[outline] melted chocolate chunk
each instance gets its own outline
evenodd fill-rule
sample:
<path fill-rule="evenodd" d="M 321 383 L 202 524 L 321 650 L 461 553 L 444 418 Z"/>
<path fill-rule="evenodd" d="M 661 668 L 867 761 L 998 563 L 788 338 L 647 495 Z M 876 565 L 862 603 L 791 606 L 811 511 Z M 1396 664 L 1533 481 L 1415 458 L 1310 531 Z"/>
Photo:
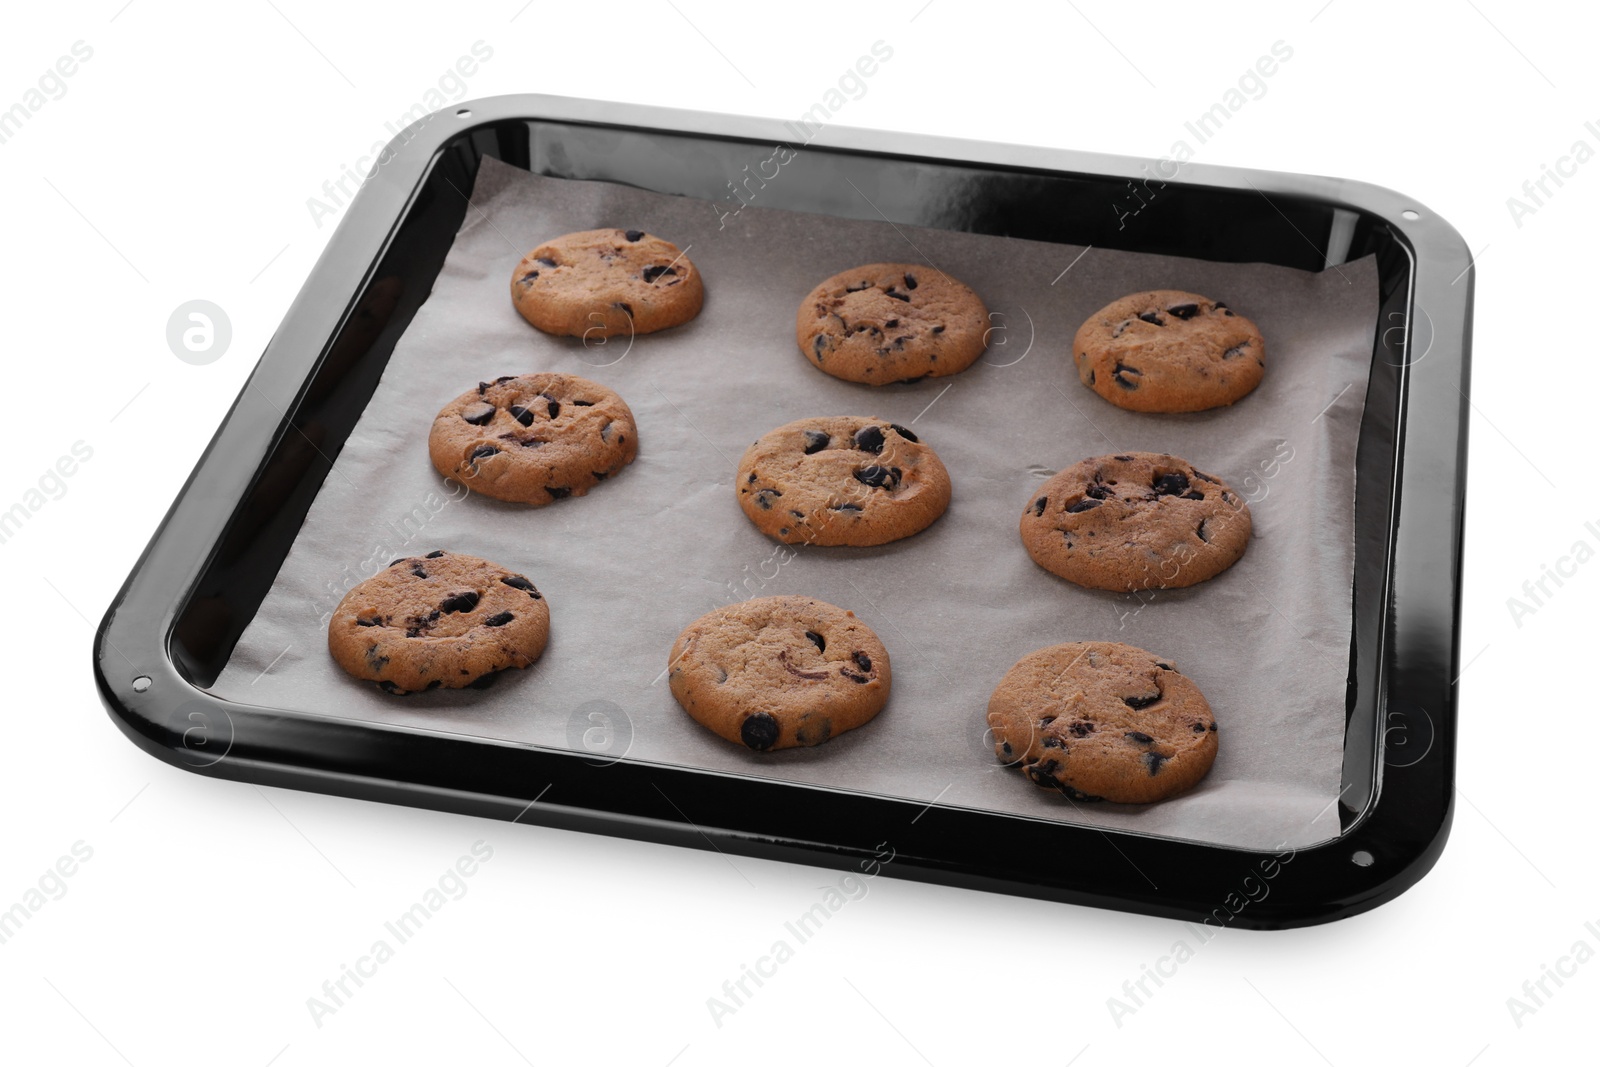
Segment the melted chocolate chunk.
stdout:
<path fill-rule="evenodd" d="M 428 558 L 430 559 L 443 557 L 446 553 L 442 550 L 435 550 L 426 554 L 424 558 Z"/>
<path fill-rule="evenodd" d="M 542 599 L 541 595 L 528 579 L 520 575 L 512 575 L 501 578 L 500 581 L 507 586 L 528 592 L 533 599 Z"/>
<path fill-rule="evenodd" d="M 1197 315 L 1200 309 L 1195 303 L 1187 303 L 1185 304 L 1171 306 L 1167 309 L 1168 313 L 1181 320 L 1187 321 Z"/>
<path fill-rule="evenodd" d="M 1159 772 L 1163 763 L 1171 757 L 1152 751 L 1148 751 L 1143 754 L 1143 759 L 1151 776 L 1156 776 Z"/>
<path fill-rule="evenodd" d="M 507 409 L 509 414 L 520 424 L 525 427 L 531 425 L 535 418 L 534 412 L 526 407 L 521 405 L 510 405 Z"/>
<path fill-rule="evenodd" d="M 513 613 L 508 611 L 498 613 L 485 619 L 483 625 L 491 627 L 501 627 L 512 621 L 514 617 Z"/>
<path fill-rule="evenodd" d="M 872 664 L 870 658 L 864 653 L 859 651 L 854 653 L 852 657 L 859 668 L 864 672 L 870 672 L 872 669 Z"/>
<path fill-rule="evenodd" d="M 477 605 L 480 598 L 478 592 L 469 590 L 451 595 L 441 602 L 439 610 L 446 613 L 455 613 L 472 611 Z"/>
<path fill-rule="evenodd" d="M 1136 380 L 1131 379 L 1125 376 L 1131 375 L 1135 378 L 1141 376 L 1142 372 L 1118 361 L 1114 367 L 1113 378 L 1120 387 L 1130 390 L 1137 389 L 1139 384 Z"/>
<path fill-rule="evenodd" d="M 1069 513 L 1079 513 L 1093 509 L 1102 506 L 1102 501 L 1090 497 L 1086 497 L 1070 506 L 1065 510 Z"/>
<path fill-rule="evenodd" d="M 854 471 L 854 477 L 862 483 L 875 488 L 884 488 L 892 490 L 898 486 L 900 476 L 898 468 L 888 468 L 878 465 L 871 465 Z"/>
<path fill-rule="evenodd" d="M 916 277 L 909 273 L 903 275 L 905 286 L 907 290 L 915 290 L 918 285 Z"/>
<path fill-rule="evenodd" d="M 500 454 L 501 450 L 497 447 L 492 445 L 482 445 L 475 449 L 470 455 L 470 459 L 474 461 L 491 457 Z"/>
<path fill-rule="evenodd" d="M 1048 496 L 1042 496 L 1035 501 L 1032 509 L 1035 516 L 1038 517 L 1042 516 L 1048 504 Z"/>
<path fill-rule="evenodd" d="M 917 435 L 907 428 L 896 424 L 890 424 L 890 428 L 906 440 L 912 443 L 918 443 L 919 439 Z"/>
<path fill-rule="evenodd" d="M 1095 731 L 1095 724 L 1091 722 L 1079 720 L 1074 722 L 1070 725 L 1069 729 L 1073 736 L 1079 738 L 1085 737 Z"/>
<path fill-rule="evenodd" d="M 547 410 L 548 414 L 551 419 L 558 417 L 560 410 L 560 406 L 559 402 L 545 394 L 541 394 L 541 398 L 547 401 Z"/>
<path fill-rule="evenodd" d="M 1142 321 L 1159 326 L 1163 326 L 1164 322 L 1156 312 L 1145 312 L 1136 316 Z"/>
<path fill-rule="evenodd" d="M 571 493 L 570 487 L 547 487 L 547 491 L 553 499 L 563 499 L 568 497 Z"/>
<path fill-rule="evenodd" d="M 861 506 L 854 503 L 846 503 L 835 505 L 829 505 L 829 510 L 853 513 L 859 513 L 863 510 Z"/>
<path fill-rule="evenodd" d="M 824 334 L 819 334 L 815 336 L 813 343 L 813 353 L 820 362 L 824 355 L 825 351 L 829 346 L 831 342 L 828 336 Z"/>
<path fill-rule="evenodd" d="M 659 278 L 663 276 L 676 276 L 675 268 L 668 266 L 651 266 L 644 269 L 642 274 L 643 280 L 647 283 L 653 283 Z"/>
<path fill-rule="evenodd" d="M 1189 490 L 1190 484 L 1188 478 L 1180 472 L 1174 472 L 1157 476 L 1153 482 L 1153 488 L 1158 495 L 1179 495 Z"/>
<path fill-rule="evenodd" d="M 885 292 L 888 297 L 909 303 L 911 298 L 904 294 L 896 292 L 892 286 Z"/>
<path fill-rule="evenodd" d="M 484 425 L 491 421 L 495 413 L 496 409 L 494 405 L 484 402 L 480 402 L 469 406 L 462 411 L 461 416 L 464 421 L 473 425 Z"/>
<path fill-rule="evenodd" d="M 805 635 L 808 640 L 811 641 L 820 653 L 825 652 L 826 646 L 826 639 L 820 634 L 813 631 L 806 631 Z"/>
<path fill-rule="evenodd" d="M 827 448 L 832 438 L 826 433 L 815 430 L 807 430 L 804 434 L 806 443 L 804 449 L 805 454 L 810 455 Z"/>
<path fill-rule="evenodd" d="M 540 257 L 535 261 L 547 267 L 555 267 L 558 265 L 555 260 L 547 257 Z"/>
<path fill-rule="evenodd" d="M 627 241 L 634 242 L 641 240 L 644 235 L 643 231 L 630 229 L 626 231 L 624 235 Z"/>
<path fill-rule="evenodd" d="M 744 744 L 753 750 L 762 751 L 769 749 L 778 739 L 780 730 L 777 720 L 771 714 L 760 712 L 748 717 L 741 726 L 740 735 Z"/>
<path fill-rule="evenodd" d="M 880 453 L 886 440 L 881 429 L 875 426 L 866 426 L 856 432 L 853 438 L 853 444 L 856 449 L 875 454 Z"/>
<path fill-rule="evenodd" d="M 1125 733 L 1125 736 L 1140 744 L 1148 744 L 1153 743 L 1154 737 L 1139 731 L 1130 731 Z M 1130 706 L 1134 706 L 1130 702 Z"/>
<path fill-rule="evenodd" d="M 1162 698 L 1158 692 L 1156 695 L 1147 697 L 1130 697 L 1124 698 L 1124 703 L 1129 707 L 1135 710 L 1139 710 L 1147 707 L 1157 702 Z"/>

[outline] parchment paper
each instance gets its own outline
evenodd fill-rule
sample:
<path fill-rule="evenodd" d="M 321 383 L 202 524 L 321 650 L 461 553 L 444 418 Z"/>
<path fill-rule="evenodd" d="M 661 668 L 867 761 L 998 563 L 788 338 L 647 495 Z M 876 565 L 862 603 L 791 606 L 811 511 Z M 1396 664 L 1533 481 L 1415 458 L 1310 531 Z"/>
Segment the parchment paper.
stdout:
<path fill-rule="evenodd" d="M 234 701 L 717 770 L 1255 849 L 1303 846 L 1335 836 L 1351 611 L 1355 448 L 1377 311 L 1376 268 L 1370 259 L 1315 274 L 1272 266 L 1220 264 L 747 207 L 719 228 L 721 206 L 599 182 L 544 178 L 486 159 L 454 248 L 315 501 L 278 578 L 212 691 Z M 1220 754 L 1209 776 L 1190 794 L 1150 807 L 1074 804 L 997 763 L 984 727 L 992 687 L 1020 656 L 1051 643 L 1092 639 L 1128 642 L 1167 657 L 1201 686 L 1219 720 Z M 813 748 L 758 755 L 723 741 L 686 718 L 663 676 L 674 636 L 701 613 L 754 595 L 807 594 L 856 611 L 884 640 L 895 670 L 891 700 L 874 722 Z M 1218 578 L 1187 590 L 1121 595 L 1080 589 L 1037 568 L 1019 542 L 1018 515 L 1045 477 L 1085 456 L 1132 450 L 1170 451 L 1225 479 L 1251 502 L 1255 535 L 1243 560 Z M 535 668 L 504 673 L 492 689 L 392 697 L 344 675 L 326 652 L 326 618 L 345 588 L 397 558 L 437 548 L 480 555 L 529 575 L 549 599 L 553 637 Z M 771 427 L 821 413 L 877 416 L 914 428 L 950 468 L 955 496 L 947 514 L 923 534 L 878 548 L 780 548 L 757 532 L 737 508 L 732 481 L 742 450 Z M 581 374 L 618 390 L 639 421 L 638 461 L 588 495 L 536 510 L 469 495 L 431 468 L 425 441 L 438 408 L 482 379 L 544 370 Z M 796 350 L 793 322 L 800 299 L 823 277 L 874 260 L 930 263 L 971 285 L 988 303 L 994 327 L 985 361 L 955 377 L 877 388 L 838 381 L 813 369 Z M 1117 410 L 1075 381 L 1068 346 L 1079 323 L 1114 297 L 1154 287 L 1203 292 L 1254 319 L 1268 341 L 1265 382 L 1234 407 L 1178 417 Z M 706 307 L 694 322 L 671 331 L 596 345 L 542 335 L 517 316 L 508 294 L 513 267 L 538 242 L 569 231 L 610 226 L 647 229 L 685 246 L 706 280 Z"/>

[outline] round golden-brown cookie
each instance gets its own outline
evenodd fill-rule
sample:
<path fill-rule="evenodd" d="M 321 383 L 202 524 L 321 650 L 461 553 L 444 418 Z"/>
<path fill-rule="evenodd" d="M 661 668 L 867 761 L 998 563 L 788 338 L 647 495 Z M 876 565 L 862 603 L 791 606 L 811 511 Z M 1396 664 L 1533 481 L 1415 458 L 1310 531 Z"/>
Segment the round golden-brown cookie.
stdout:
<path fill-rule="evenodd" d="M 496 671 L 529 666 L 543 653 L 549 634 L 549 609 L 541 594 L 527 578 L 475 556 L 438 551 L 394 561 L 384 570 L 350 589 L 333 613 L 328 630 L 328 649 L 339 666 L 356 678 L 375 683 L 394 695 L 435 688 L 482 687 Z"/>
<path fill-rule="evenodd" d="M 436 417 L 429 435 L 429 457 L 438 471 L 477 492 L 496 499 L 542 506 L 569 496 L 581 496 L 631 462 L 637 454 L 637 432 L 632 413 L 620 396 L 606 387 L 580 377 L 557 373 L 541 373 L 518 377 L 508 376 L 487 382 L 451 401 Z"/>
<path fill-rule="evenodd" d="M 551 334 L 588 338 L 651 333 L 693 320 L 702 308 L 704 292 L 700 274 L 691 261 L 672 243 L 639 230 L 604 229 L 570 233 L 540 245 L 519 262 L 511 282 L 512 301 L 521 315 L 539 329 Z"/>
<path fill-rule="evenodd" d="M 1088 458 L 1052 476 L 1035 492 L 1020 519 L 1020 536 L 1030 556 L 1042 568 L 1082 586 L 1122 592 L 1191 586 L 1216 576 L 1239 559 L 1247 549 L 1252 527 L 1249 507 L 1227 484 L 1172 455 L 1137 452 Z"/>
<path fill-rule="evenodd" d="M 1072 351 L 1080 380 L 1106 400 L 1125 409 L 1142 412 L 1192 412 L 1232 404 L 1254 390 L 1264 375 L 1265 342 L 1255 324 L 1222 304 L 1199 295 L 1175 290 L 1158 290 L 1125 296 L 1092 315 L 1076 332 Z"/>
<path fill-rule="evenodd" d="M 987 309 L 974 291 L 935 268 L 911 264 L 878 263 L 854 268 L 823 281 L 801 302 L 796 321 L 797 342 L 804 356 L 822 371 L 844 380 L 876 385 L 954 374 L 969 367 L 986 349 Z"/>
<path fill-rule="evenodd" d="M 871 417 L 819 417 L 796 420 L 767 433 L 746 451 L 737 470 L 736 487 L 739 504 L 753 524 L 765 534 L 790 544 L 871 546 L 887 543 L 920 532 L 944 513 L 951 498 L 951 484 L 947 470 L 932 449 L 907 428 Z"/>
<path fill-rule="evenodd" d="M 1209 771 L 1218 749 L 1217 728 L 1211 708 L 1197 686 L 1170 662 L 1134 646 L 1106 641 L 1054 645 L 1024 656 L 1007 673 L 993 692 L 987 711 L 998 759 L 1017 767 L 1037 786 L 1056 789 L 1074 800 L 1148 804 L 1194 786 Z"/>
<path fill-rule="evenodd" d="M 805 596 L 778 596 L 750 600 L 711 611 L 686 627 L 673 645 L 669 665 L 669 688 L 689 716 L 721 737 L 759 751 L 817 745 L 871 720 L 885 706 L 891 686 L 890 657 L 876 634 L 849 611 Z"/>

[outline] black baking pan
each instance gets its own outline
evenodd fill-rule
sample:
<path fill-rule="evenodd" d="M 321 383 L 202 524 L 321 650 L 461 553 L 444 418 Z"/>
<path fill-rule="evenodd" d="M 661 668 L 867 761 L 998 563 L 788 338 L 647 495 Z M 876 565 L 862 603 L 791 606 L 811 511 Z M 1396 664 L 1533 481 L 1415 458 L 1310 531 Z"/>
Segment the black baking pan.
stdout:
<path fill-rule="evenodd" d="M 93 652 L 97 685 L 115 723 L 142 748 L 164 760 L 212 776 L 828 866 L 1238 927 L 1283 928 L 1329 921 L 1376 907 L 1419 880 L 1441 853 L 1452 815 L 1472 283 L 1470 255 L 1456 231 L 1417 202 L 1385 189 L 1343 180 L 898 134 L 521 94 L 474 101 L 429 116 L 403 131 L 379 158 L 241 393 L 98 628 Z M 466 212 L 479 164 L 488 156 L 544 176 L 613 181 L 664 193 L 725 200 L 730 175 L 799 139 L 812 164 L 808 179 L 764 187 L 763 206 L 1039 240 L 1233 262 L 1262 262 L 1315 271 L 1374 254 L 1381 297 L 1357 455 L 1356 546 L 1339 837 L 1318 846 L 1267 853 L 682 768 L 229 702 L 207 693 L 269 589 L 326 475 L 375 388 L 395 344 L 428 294 Z M 865 182 L 888 192 L 869 208 L 850 191 Z"/>

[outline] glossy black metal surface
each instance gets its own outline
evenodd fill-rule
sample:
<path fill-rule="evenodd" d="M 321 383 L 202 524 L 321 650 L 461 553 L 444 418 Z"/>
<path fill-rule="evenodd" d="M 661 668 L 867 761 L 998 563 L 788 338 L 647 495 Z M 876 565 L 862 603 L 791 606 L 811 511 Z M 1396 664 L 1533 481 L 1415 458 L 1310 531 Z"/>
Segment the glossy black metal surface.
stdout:
<path fill-rule="evenodd" d="M 427 118 L 400 134 L 362 189 L 208 449 L 103 620 L 93 647 L 97 684 L 115 722 L 148 753 L 208 775 L 852 869 L 890 846 L 896 858 L 881 869 L 898 876 L 1241 927 L 1278 928 L 1327 921 L 1372 908 L 1409 887 L 1436 861 L 1448 831 L 1452 805 L 1472 270 L 1459 235 L 1419 204 L 1385 189 L 1337 180 L 1150 161 L 847 129 L 826 129 L 802 146 L 788 123 L 534 96 L 481 99 Z M 206 693 L 257 608 L 398 339 L 428 292 L 464 214 L 478 164 L 488 155 L 547 176 L 611 180 L 738 205 L 731 186 L 781 145 L 803 150 L 758 192 L 767 206 L 1113 248 L 1317 269 L 1375 253 L 1382 301 L 1358 456 L 1355 595 L 1340 838 L 1320 846 L 1273 855 L 628 760 L 599 767 L 580 754 L 224 702 Z"/>

